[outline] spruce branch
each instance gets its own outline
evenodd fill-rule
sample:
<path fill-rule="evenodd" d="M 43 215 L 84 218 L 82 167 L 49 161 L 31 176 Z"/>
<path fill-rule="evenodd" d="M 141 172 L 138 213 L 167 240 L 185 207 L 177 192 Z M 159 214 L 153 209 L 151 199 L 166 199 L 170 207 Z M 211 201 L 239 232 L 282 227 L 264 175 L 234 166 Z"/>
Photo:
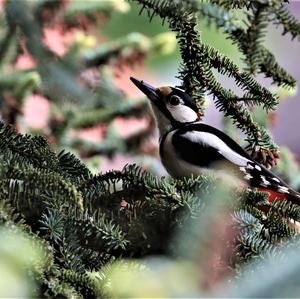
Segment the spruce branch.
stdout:
<path fill-rule="evenodd" d="M 33 230 L 32 235 L 49 248 L 45 252 L 46 266 L 36 269 L 35 275 L 45 295 L 96 296 L 102 293 L 102 284 L 95 283 L 88 271 L 96 271 L 101 274 L 106 264 L 119 257 L 140 257 L 150 254 L 164 254 L 176 245 L 172 239 L 175 229 L 184 226 L 201 213 L 211 212 L 211 196 L 216 189 L 216 182 L 212 177 L 202 176 L 181 181 L 160 179 L 135 165 L 128 165 L 121 171 L 115 171 L 93 176 L 83 164 L 74 155 L 64 152 L 54 155 L 55 169 L 50 162 L 42 167 L 37 163 L 32 163 L 35 159 L 24 158 L 16 150 L 16 145 L 30 144 L 32 137 L 19 135 L 3 124 L 1 133 L 9 143 L 0 145 L 6 150 L 0 152 L 0 222 L 12 228 L 15 224 L 29 231 Z M 237 252 L 233 265 L 238 270 L 240 265 L 249 261 L 262 259 L 266 256 L 280 254 L 281 244 L 286 244 L 289 236 L 296 240 L 295 230 L 289 224 L 291 219 L 299 219 L 298 207 L 277 202 L 266 204 L 267 193 L 248 190 L 230 193 L 230 197 L 235 197 L 229 207 L 235 212 L 233 226 L 238 227 Z M 43 160 L 43 155 L 48 155 L 48 144 L 41 142 L 36 144 L 35 154 Z M 221 200 L 221 194 L 216 192 L 216 202 Z M 268 207 L 267 213 L 260 208 Z"/>
<path fill-rule="evenodd" d="M 137 165 L 128 165 L 122 170 L 95 175 L 74 155 L 65 151 L 55 153 L 44 138 L 18 134 L 8 126 L 0 123 L 0 230 L 7 229 L 11 232 L 22 229 L 43 253 L 29 274 L 36 283 L 35 297 L 101 298 L 106 296 L 101 287 L 110 283 L 105 270 L 115 259 L 160 254 L 168 254 L 170 265 L 179 263 L 178 253 L 169 250 L 179 246 L 172 237 L 199 216 L 204 217 L 194 226 L 194 232 L 198 231 L 210 241 L 211 236 L 210 229 L 216 229 L 216 223 L 206 222 L 206 213 L 214 218 L 216 209 L 210 208 L 226 198 L 223 193 L 217 193 L 218 181 L 207 175 L 181 181 L 156 177 Z M 294 86 L 296 81 L 278 65 L 273 54 L 262 46 L 262 34 L 265 30 L 264 16 L 282 6 L 283 2 L 278 0 L 232 1 L 214 0 L 220 5 L 212 5 L 194 0 L 140 0 L 150 18 L 157 14 L 167 21 L 179 40 L 183 59 L 180 70 L 183 87 L 193 95 L 203 113 L 203 101 L 205 92 L 212 94 L 218 108 L 231 117 L 238 127 L 247 132 L 252 150 L 263 147 L 269 148 L 272 142 L 267 132 L 253 122 L 247 106 L 260 105 L 267 110 L 274 109 L 277 99 L 266 89 L 258 84 L 248 72 L 263 73 L 279 84 Z M 90 57 L 95 58 L 92 65 L 100 66 L 102 73 L 81 75 L 78 60 L 74 59 L 76 47 L 81 50 L 82 44 L 75 45 L 65 56 L 59 59 L 42 43 L 44 30 L 47 26 L 47 10 L 60 6 L 64 9 L 54 16 L 64 22 L 59 24 L 67 28 L 78 25 L 78 19 L 84 18 L 88 26 L 97 21 L 98 13 L 105 17 L 121 7 L 120 1 L 112 0 L 89 4 L 72 4 L 68 8 L 63 1 L 42 0 L 37 3 L 10 1 L 5 2 L 8 24 L 17 27 L 13 37 L 19 42 L 19 33 L 23 37 L 30 54 L 39 55 L 37 71 L 20 71 L 0 77 L 0 88 L 14 96 L 20 105 L 25 94 L 34 90 L 51 99 L 80 98 L 93 100 L 92 108 L 78 111 L 74 118 L 71 111 L 59 111 L 55 124 L 60 140 L 64 142 L 63 134 L 71 127 L 80 128 L 109 123 L 117 116 L 143 115 L 147 110 L 144 101 L 136 105 L 130 102 L 120 105 L 124 97 L 112 82 L 110 74 L 105 72 L 105 66 L 113 59 L 123 58 L 122 51 L 128 45 L 119 40 L 115 52 L 113 43 L 105 43 L 103 49 L 97 48 Z M 231 224 L 239 236 L 234 236 L 234 243 L 237 247 L 232 270 L 240 274 L 242 265 L 251 261 L 259 261 L 269 256 L 281 255 L 283 246 L 293 241 L 293 246 L 297 247 L 298 232 L 294 229 L 292 221 L 299 221 L 299 210 L 297 206 L 281 201 L 268 202 L 266 193 L 250 189 L 233 191 L 230 195 L 229 212 L 233 215 Z M 197 26 L 199 15 L 204 16 L 211 22 L 223 28 L 229 37 L 236 42 L 246 61 L 252 62 L 246 71 L 240 70 L 235 63 L 210 46 L 203 44 Z M 102 142 L 81 143 L 75 139 L 65 144 L 77 145 L 85 157 L 95 153 L 111 155 L 116 152 L 133 150 L 154 129 L 151 122 L 146 130 L 123 140 L 116 133 L 113 126 L 109 127 Z M 213 69 L 222 74 L 233 78 L 244 92 L 238 97 L 233 91 L 223 88 L 214 76 Z M 244 28 L 236 22 L 232 12 L 226 11 L 236 7 L 250 11 L 247 24 Z M 6 45 L 8 33 L 5 31 L 1 45 L 7 61 L 10 47 Z M 134 38 L 129 45 L 133 53 L 144 53 L 142 45 L 135 47 Z M 95 93 L 82 92 L 77 80 L 80 76 L 80 83 L 84 84 Z M 185 246 L 185 257 L 191 252 L 189 246 Z M 152 38 L 149 49 L 156 49 Z M 194 247 L 195 239 L 192 234 L 192 242 L 190 247 Z M 90 80 L 89 75 L 95 76 Z"/>
<path fill-rule="evenodd" d="M 98 47 L 92 50 L 86 51 L 82 54 L 80 58 L 86 67 L 102 66 L 111 63 L 116 63 L 116 61 L 126 62 L 130 63 L 135 63 L 135 60 L 139 61 L 148 54 L 153 52 L 159 54 L 164 54 L 170 52 L 171 49 L 166 49 L 165 44 L 169 43 L 172 48 L 172 35 L 168 34 L 160 34 L 150 38 L 146 36 L 139 33 L 131 33 L 126 36 L 109 42 L 104 43 Z"/>
<path fill-rule="evenodd" d="M 276 151 L 276 147 L 267 132 L 262 130 L 256 123 L 254 123 L 250 114 L 242 105 L 230 100 L 231 99 L 237 99 L 233 92 L 222 87 L 216 80 L 211 70 L 211 66 L 220 69 L 234 77 L 238 85 L 258 98 L 260 96 L 262 105 L 267 109 L 272 109 L 277 105 L 278 101 L 267 89 L 259 85 L 249 73 L 245 72 L 240 72 L 237 66 L 231 61 L 209 47 L 202 44 L 199 33 L 195 28 L 197 24 L 195 15 L 185 12 L 182 6 L 173 4 L 167 1 L 135 0 L 148 10 L 148 14 L 152 11 L 163 19 L 168 18 L 170 29 L 176 32 L 184 65 L 184 69 L 181 72 L 180 77 L 184 84 L 183 88 L 192 94 L 196 102 L 202 101 L 199 95 L 206 91 L 211 92 L 215 97 L 216 105 L 226 116 L 230 116 L 239 128 L 246 132 L 249 138 L 251 148 L 256 148 L 258 145 L 265 149 L 270 148 Z"/>
<path fill-rule="evenodd" d="M 263 73 L 267 77 L 272 78 L 274 83 L 292 88 L 296 87 L 296 82 L 294 78 L 284 69 L 278 64 L 276 60 L 274 55 L 268 50 L 264 47 L 260 45 L 256 45 L 256 53 L 257 51 L 256 57 L 260 57 L 259 62 L 257 66 L 259 73 Z M 233 41 L 237 42 L 239 47 L 247 58 L 247 53 L 251 53 L 249 48 L 247 44 L 247 36 L 243 29 L 238 29 L 233 31 L 232 31 L 230 35 Z"/>
<path fill-rule="evenodd" d="M 254 236 L 250 234 L 240 235 L 238 250 L 239 252 L 239 263 L 245 263 L 251 261 L 249 260 L 258 259 L 262 259 L 267 255 L 273 256 L 278 250 L 278 248 L 274 245 L 256 236 Z"/>
<path fill-rule="evenodd" d="M 279 8 L 273 8 L 273 13 L 274 13 L 277 20 L 277 23 L 275 20 L 275 24 L 277 25 L 279 24 L 283 26 L 283 35 L 287 34 L 285 33 L 289 33 L 292 35 L 292 39 L 296 38 L 296 37 L 300 38 L 300 22 L 290 13 L 286 7 L 283 6 Z"/>
<path fill-rule="evenodd" d="M 265 6 L 258 6 L 253 8 L 251 14 L 248 13 L 248 22 L 249 24 L 247 30 L 247 44 L 245 43 L 246 48 L 248 49 L 244 52 L 246 56 L 245 61 L 248 67 L 246 70 L 251 74 L 255 74 L 257 70 L 262 58 L 260 55 L 259 47 L 265 35 L 267 24 L 268 26 L 268 12 Z"/>
<path fill-rule="evenodd" d="M 231 1 L 223 0 L 212 0 L 211 2 L 227 9 L 237 8 L 241 9 L 242 8 L 248 8 L 252 5 L 251 1 L 250 1 L 246 0 L 229 0 Z M 252 2 L 256 2 L 254 1 L 252 1 Z"/>
<path fill-rule="evenodd" d="M 88 18 L 93 20 L 97 14 L 102 13 L 108 15 L 115 11 L 119 12 L 128 10 L 127 4 L 122 1 L 114 0 L 107 0 L 105 1 L 95 1 L 83 2 L 77 1 L 70 3 L 69 9 L 65 11 L 64 15 L 64 19 L 67 24 L 72 24 L 77 22 L 79 16 L 83 15 Z"/>
<path fill-rule="evenodd" d="M 108 107 L 96 109 L 92 111 L 84 112 L 75 116 L 71 122 L 70 125 L 75 128 L 86 128 L 94 126 L 101 123 L 102 124 L 108 123 L 117 117 L 128 117 L 132 116 L 139 117 L 146 113 L 148 110 L 148 106 L 146 101 L 142 101 L 138 103 L 131 101 L 121 103 L 118 107 L 114 108 L 108 108 Z"/>
<path fill-rule="evenodd" d="M 295 221 L 299 221 L 300 219 L 300 210 L 298 206 L 293 204 L 290 202 L 280 200 L 276 200 L 272 202 L 270 211 L 276 211 L 281 217 L 293 219 Z"/>
<path fill-rule="evenodd" d="M 288 0 L 256 0 L 252 1 L 242 0 L 243 1 L 235 0 L 228 0 L 230 1 L 224 0 L 212 0 L 212 3 L 216 4 L 227 9 L 236 8 L 241 8 L 239 9 L 245 8 L 247 9 L 255 7 L 255 6 L 266 5 L 273 7 L 278 7 L 282 6 L 284 2 L 288 2 Z"/>
<path fill-rule="evenodd" d="M 76 291 L 75 287 L 74 287 L 69 283 L 67 283 L 58 279 L 53 279 L 44 285 L 48 288 L 47 296 L 51 298 L 52 297 L 72 298 L 84 299 L 84 298 L 80 293 Z"/>
<path fill-rule="evenodd" d="M 251 28 L 246 29 L 240 25 L 238 18 L 234 14 L 219 6 L 208 3 L 202 3 L 199 7 L 198 12 L 201 18 L 205 17 L 210 25 L 216 25 L 217 29 L 222 29 L 234 43 L 236 43 L 241 51 L 245 56 L 245 61 L 249 68 L 251 68 L 251 64 L 247 61 L 247 57 L 251 54 L 248 43 L 248 35 L 247 31 Z M 284 69 L 278 64 L 273 54 L 260 43 L 255 44 L 256 52 L 255 58 L 256 57 L 261 59 L 257 59 L 258 66 L 257 71 L 264 74 L 265 76 L 273 79 L 273 82 L 279 85 L 283 85 L 289 87 L 294 88 L 296 83 L 295 79 Z M 252 26 L 248 19 L 248 26 Z M 255 30 L 255 26 L 252 31 Z M 254 34 L 253 38 L 256 38 Z"/>
<path fill-rule="evenodd" d="M 148 173 L 143 172 L 141 168 L 135 165 L 129 165 L 124 167 L 123 171 L 113 171 L 98 175 L 86 181 L 81 185 L 80 190 L 84 190 L 86 189 L 90 190 L 94 188 L 100 184 L 101 188 L 108 194 L 112 194 L 119 190 L 126 189 L 130 188 L 130 191 L 133 192 L 131 187 L 134 186 L 134 191 L 137 194 L 141 193 L 145 196 L 159 196 L 164 199 L 169 201 L 171 200 L 177 203 L 181 201 L 180 197 L 176 190 L 175 186 L 166 182 L 162 181 Z M 120 182 L 123 185 L 119 186 Z"/>
<path fill-rule="evenodd" d="M 46 212 L 42 214 L 41 218 L 39 221 L 40 225 L 40 229 L 43 234 L 45 233 L 48 239 L 53 242 L 57 243 L 62 240 L 63 236 L 64 226 L 64 220 L 63 216 L 58 210 L 51 208 L 47 208 Z"/>
<path fill-rule="evenodd" d="M 256 233 L 256 234 L 260 232 L 262 228 L 262 224 L 261 224 L 260 220 L 246 210 L 238 210 L 240 211 L 235 211 L 232 216 L 233 217 L 234 225 L 235 225 L 239 228 L 241 233 L 244 234 Z"/>
<path fill-rule="evenodd" d="M 78 235 L 78 239 L 80 240 L 81 236 L 85 236 L 84 241 L 81 245 L 85 248 L 106 253 L 116 253 L 126 249 L 128 244 L 128 241 L 124 233 L 120 227 L 112 221 L 107 221 L 104 216 L 98 213 L 91 217 L 85 217 L 82 219 L 75 219 L 72 223 Z"/>
<path fill-rule="evenodd" d="M 67 152 L 63 150 L 57 155 L 58 161 L 58 166 L 61 171 L 69 178 L 77 184 L 90 178 L 92 175 L 90 171 L 74 154 Z"/>
<path fill-rule="evenodd" d="M 65 269 L 60 269 L 58 272 L 57 278 L 58 278 L 67 283 L 71 285 L 78 291 L 83 294 L 84 297 L 87 298 L 95 297 L 95 299 L 98 294 L 94 292 L 96 291 L 95 285 L 93 281 L 88 275 L 87 273 L 81 274 L 78 273 L 74 271 Z"/>
<path fill-rule="evenodd" d="M 26 135 L 24 136 L 17 134 L 15 130 L 10 125 L 6 125 L 2 122 L 0 122 L 0 151 L 10 151 L 14 154 L 18 154 L 19 159 L 23 159 L 28 161 L 34 166 L 40 168 L 50 168 L 54 170 L 58 168 L 58 160 L 56 156 L 52 150 L 51 150 L 47 141 L 44 137 L 40 136 L 35 137 Z"/>
<path fill-rule="evenodd" d="M 8 1 L 5 6 L 6 16 L 8 22 L 12 27 L 19 28 L 24 35 L 26 39 L 26 45 L 31 54 L 35 57 L 40 61 L 49 59 L 53 58 L 53 53 L 48 50 L 43 43 L 43 35 L 42 30 L 39 25 L 37 21 L 32 18 L 32 9 L 27 1 L 17 2 L 19 1 Z"/>
<path fill-rule="evenodd" d="M 265 231 L 264 235 L 266 239 L 273 243 L 277 243 L 278 241 L 287 240 L 291 237 L 297 234 L 297 229 L 291 226 L 288 220 L 284 218 L 276 213 L 273 213 L 273 211 L 270 211 L 267 216 L 263 223 L 263 231 Z"/>
<path fill-rule="evenodd" d="M 34 8 L 26 1 L 8 1 L 5 6 L 6 16 L 10 24 L 20 30 L 21 33 L 25 40 L 26 50 L 36 59 L 38 66 L 36 68 L 42 80 L 41 88 L 46 96 L 51 100 L 56 100 L 60 101 L 65 100 L 79 102 L 88 97 L 92 103 L 95 96 L 90 91 L 85 88 L 78 86 L 76 74 L 77 68 L 75 67 L 70 67 L 70 64 L 67 60 L 68 56 L 64 57 L 64 59 L 58 60 L 56 54 L 48 48 L 46 46 L 43 42 L 43 29 L 40 23 L 31 16 L 34 14 Z M 70 68 L 65 68 L 67 64 Z"/>
<path fill-rule="evenodd" d="M 6 54 L 8 50 L 12 40 L 15 34 L 15 27 L 13 26 L 14 27 L 9 27 L 6 31 L 0 42 L 0 65 L 2 64 Z"/>
<path fill-rule="evenodd" d="M 11 168 L 9 170 L 6 174 L 2 173 L 3 179 L 0 181 L 1 187 L 7 193 L 8 197 L 11 202 L 18 207 L 19 212 L 21 211 L 30 217 L 34 214 L 35 216 L 39 217 L 46 207 L 44 200 L 48 198 L 48 204 L 52 207 L 54 207 L 60 210 L 67 210 L 71 204 L 79 211 L 83 209 L 83 201 L 82 196 L 71 183 L 59 175 L 46 170 L 30 170 L 25 167 L 23 169 Z M 70 201 L 65 203 L 65 197 L 68 197 Z M 47 188 L 47 192 L 45 192 L 45 188 Z"/>
<path fill-rule="evenodd" d="M 25 230 L 29 230 L 29 228 L 25 223 L 24 219 L 21 218 L 20 215 L 13 206 L 14 205 L 10 204 L 7 198 L 3 198 L 3 194 L 0 200 L 0 225 L 15 226 L 25 231 Z"/>

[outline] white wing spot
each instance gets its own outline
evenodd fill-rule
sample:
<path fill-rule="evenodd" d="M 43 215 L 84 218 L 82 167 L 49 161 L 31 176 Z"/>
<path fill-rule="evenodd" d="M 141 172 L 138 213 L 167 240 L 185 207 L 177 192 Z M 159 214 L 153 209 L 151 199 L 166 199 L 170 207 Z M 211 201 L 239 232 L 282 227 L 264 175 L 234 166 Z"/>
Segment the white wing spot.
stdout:
<path fill-rule="evenodd" d="M 278 186 L 278 191 L 281 193 L 289 193 L 289 188 L 288 188 L 284 186 Z"/>
<path fill-rule="evenodd" d="M 255 165 L 255 168 L 260 171 L 261 171 L 261 167 L 259 165 Z"/>
<path fill-rule="evenodd" d="M 255 168 L 250 164 L 249 165 L 248 163 L 247 168 L 251 170 Z"/>
<path fill-rule="evenodd" d="M 248 180 L 249 180 L 253 178 L 253 176 L 249 174 L 247 174 L 243 177 Z"/>
<path fill-rule="evenodd" d="M 270 178 L 274 181 L 278 182 L 279 184 L 280 182 L 280 180 L 274 177 Z"/>
<path fill-rule="evenodd" d="M 244 168 L 246 167 L 241 167 L 239 168 L 242 172 L 247 173 L 246 169 Z"/>
<path fill-rule="evenodd" d="M 263 184 L 268 185 L 270 185 L 270 182 L 265 178 L 266 177 L 262 175 L 260 176 L 263 183 Z"/>

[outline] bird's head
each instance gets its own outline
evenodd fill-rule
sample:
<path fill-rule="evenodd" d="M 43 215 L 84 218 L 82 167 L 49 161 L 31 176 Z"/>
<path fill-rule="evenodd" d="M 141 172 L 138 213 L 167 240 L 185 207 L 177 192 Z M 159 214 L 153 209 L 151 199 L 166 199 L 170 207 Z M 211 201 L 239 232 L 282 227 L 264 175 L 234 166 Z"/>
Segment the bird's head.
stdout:
<path fill-rule="evenodd" d="M 151 103 L 152 108 L 156 118 L 159 129 L 161 134 L 163 134 L 167 131 L 173 127 L 179 127 L 182 125 L 195 122 L 199 120 L 199 113 L 196 105 L 192 99 L 188 94 L 183 91 L 179 89 L 167 86 L 156 88 L 148 84 L 141 80 L 138 80 L 130 76 L 131 81 L 147 96 Z"/>

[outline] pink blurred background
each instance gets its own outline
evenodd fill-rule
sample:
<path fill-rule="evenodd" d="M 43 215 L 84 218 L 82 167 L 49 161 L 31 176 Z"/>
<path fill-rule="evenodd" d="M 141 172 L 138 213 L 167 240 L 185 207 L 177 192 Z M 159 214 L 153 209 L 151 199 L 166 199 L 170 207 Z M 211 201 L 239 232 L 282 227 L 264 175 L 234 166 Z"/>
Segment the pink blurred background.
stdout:
<path fill-rule="evenodd" d="M 280 103 L 275 124 L 272 130 L 276 144 L 287 146 L 296 154 L 299 160 L 300 154 L 300 119 L 299 115 L 300 107 L 299 93 L 297 92 L 294 96 Z M 140 92 L 129 82 L 129 77 L 133 76 L 147 80 L 154 85 L 176 85 L 179 81 L 174 77 L 177 73 L 178 64 L 173 61 L 166 65 L 150 70 L 142 66 L 133 68 L 127 67 L 123 68 L 115 79 L 117 85 L 129 95 L 135 98 L 142 96 Z M 291 36 L 288 34 L 281 36 L 282 28 L 277 28 L 273 25 L 268 28 L 265 44 L 275 55 L 280 65 L 287 69 L 294 78 L 298 81 L 300 80 L 300 69 L 299 65 L 300 49 L 300 45 L 299 41 L 291 41 Z M 25 119 L 31 126 L 36 128 L 45 126 L 49 110 L 49 106 L 47 100 L 37 95 L 33 95 L 28 97 L 25 107 L 24 106 Z M 60 35 L 58 29 L 49 30 L 45 34 L 45 42 L 53 51 L 59 55 L 63 55 L 67 46 L 72 40 L 76 32 L 69 32 L 68 35 Z M 145 122 L 132 118 L 127 120 L 121 119 L 116 119 L 116 125 L 120 129 L 121 135 L 125 135 L 149 125 Z M 222 115 L 217 111 L 211 102 L 206 111 L 205 121 L 220 128 L 222 127 L 221 120 Z M 101 141 L 101 128 L 94 128 L 77 133 L 84 136 L 88 139 Z M 126 163 L 132 160 L 128 157 L 120 157 L 116 156 L 114 165 L 114 160 L 110 160 L 108 168 L 121 168 Z M 27 55 L 20 57 L 16 66 L 19 68 L 26 68 L 31 67 L 34 62 Z M 291 1 L 289 7 L 296 18 L 300 19 L 300 1 Z M 225 79 L 224 83 L 234 89 L 235 87 L 232 83 Z M 265 83 L 267 87 L 271 82 L 263 79 L 259 81 Z M 105 166 L 103 170 L 107 170 Z"/>

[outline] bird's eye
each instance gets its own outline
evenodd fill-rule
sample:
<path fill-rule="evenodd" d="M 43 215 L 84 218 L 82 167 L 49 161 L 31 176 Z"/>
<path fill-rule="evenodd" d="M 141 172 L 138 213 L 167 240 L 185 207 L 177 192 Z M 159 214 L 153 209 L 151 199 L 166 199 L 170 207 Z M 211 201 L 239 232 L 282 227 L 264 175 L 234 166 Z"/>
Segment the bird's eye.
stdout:
<path fill-rule="evenodd" d="M 174 96 L 171 96 L 169 101 L 171 105 L 175 106 L 179 104 L 180 102 L 180 98 L 178 96 L 172 95 Z"/>

